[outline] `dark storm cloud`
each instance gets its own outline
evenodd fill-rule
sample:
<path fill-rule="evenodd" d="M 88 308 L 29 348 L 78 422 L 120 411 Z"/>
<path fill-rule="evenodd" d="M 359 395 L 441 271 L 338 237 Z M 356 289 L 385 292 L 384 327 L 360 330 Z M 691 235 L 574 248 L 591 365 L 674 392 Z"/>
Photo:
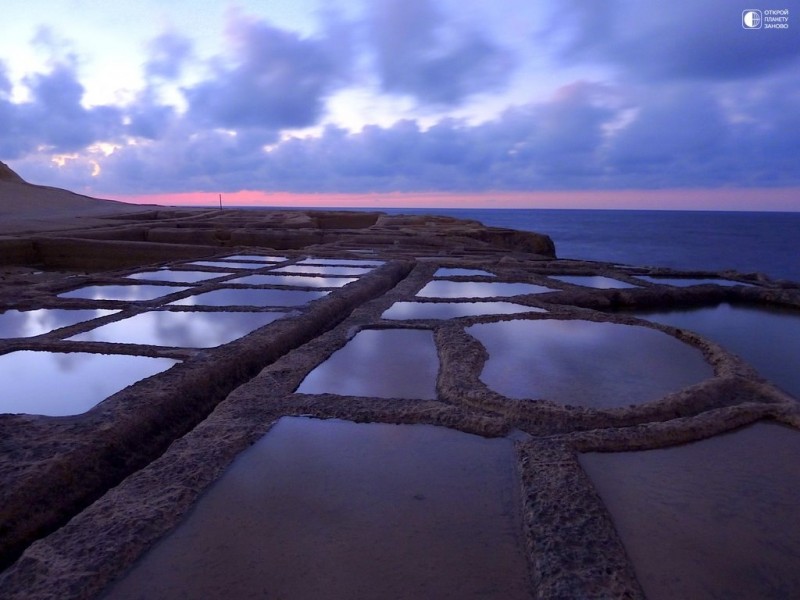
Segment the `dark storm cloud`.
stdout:
<path fill-rule="evenodd" d="M 758 77 L 770 71 L 796 67 L 800 51 L 800 37 L 790 30 L 746 30 L 741 25 L 742 11 L 750 7 L 747 3 L 733 3 L 728 0 L 673 0 L 669 2 L 653 3 L 634 0 L 569 0 L 559 3 L 547 30 L 568 37 L 561 54 L 570 61 L 599 62 L 621 67 L 627 75 L 645 79 L 693 79 L 726 80 Z"/>
<path fill-rule="evenodd" d="M 263 22 L 237 16 L 230 24 L 229 36 L 235 46 L 232 64 L 219 60 L 210 78 L 184 91 L 190 105 L 190 116 L 202 124 L 227 128 L 258 127 L 275 129 L 304 127 L 315 124 L 324 112 L 326 98 L 343 80 L 346 74 L 341 58 L 341 49 L 329 38 L 304 38 L 295 33 L 273 27 Z"/>
<path fill-rule="evenodd" d="M 421 102 L 455 106 L 472 94 L 496 90 L 507 82 L 512 66 L 511 55 L 485 33 L 460 26 L 445 16 L 431 0 L 381 0 L 370 4 L 370 15 L 367 25 L 369 39 L 374 48 L 375 64 L 383 90 L 390 93 L 409 95 Z"/>

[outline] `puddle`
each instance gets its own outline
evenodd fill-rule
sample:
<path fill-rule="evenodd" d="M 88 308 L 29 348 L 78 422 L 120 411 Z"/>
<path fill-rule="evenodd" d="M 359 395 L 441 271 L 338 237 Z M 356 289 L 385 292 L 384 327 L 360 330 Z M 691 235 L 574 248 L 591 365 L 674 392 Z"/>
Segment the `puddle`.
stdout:
<path fill-rule="evenodd" d="M 464 276 L 486 276 L 495 277 L 493 273 L 483 270 L 478 269 L 456 268 L 440 268 L 434 273 L 434 277 Z"/>
<path fill-rule="evenodd" d="M 429 425 L 356 424 L 342 421 L 283 418 L 262 438 L 241 454 L 198 501 L 186 519 L 137 563 L 104 597 L 119 600 L 138 598 L 262 598 L 301 599 L 387 598 L 405 600 L 424 598 L 530 599 L 513 445 L 509 439 L 489 439 Z"/>
<path fill-rule="evenodd" d="M 559 276 L 548 275 L 549 278 L 558 280 L 566 283 L 593 288 L 598 289 L 619 289 L 636 288 L 637 286 L 612 278 L 603 276 L 571 276 L 567 275 Z"/>
<path fill-rule="evenodd" d="M 256 262 L 279 263 L 288 260 L 288 257 L 276 256 L 268 256 L 258 255 L 242 254 L 240 255 L 235 255 L 223 257 L 221 260 L 230 261 L 252 261 Z"/>
<path fill-rule="evenodd" d="M 507 297 L 518 295 L 533 294 L 554 291 L 553 289 L 538 285 L 526 283 L 482 282 L 472 282 L 437 280 L 428 283 L 418 292 L 417 297 L 458 298 Z"/>
<path fill-rule="evenodd" d="M 303 265 L 297 264 L 278 268 L 270 271 L 272 273 L 287 273 L 310 274 L 340 276 L 360 276 L 374 269 L 372 267 L 357 267 L 335 266 L 323 266 Z"/>
<path fill-rule="evenodd" d="M 354 266 L 374 268 L 385 264 L 384 261 L 367 260 L 359 259 L 329 259 L 308 257 L 298 262 L 298 264 L 305 265 L 331 265 Z"/>
<path fill-rule="evenodd" d="M 184 264 L 188 265 L 210 267 L 228 269 L 234 268 L 245 269 L 261 269 L 270 265 L 256 262 L 237 262 L 221 260 L 219 261 L 197 261 Z"/>
<path fill-rule="evenodd" d="M 342 348 L 308 374 L 296 391 L 311 394 L 329 393 L 343 395 L 389 398 L 405 398 L 436 399 L 435 388 L 439 362 L 432 331 L 406 329 L 362 330 Z"/>
<path fill-rule="evenodd" d="M 54 330 L 115 313 L 115 310 L 79 310 L 57 309 L 39 309 L 27 311 L 8 310 L 0 315 L 0 338 L 17 338 L 37 336 Z"/>
<path fill-rule="evenodd" d="M 138 344 L 188 348 L 204 348 L 215 347 L 238 339 L 251 332 L 284 316 L 285 313 L 272 312 L 268 313 L 238 312 L 150 311 L 111 323 L 74 336 L 67 339 L 75 341 L 91 341 Z"/>
<path fill-rule="evenodd" d="M 189 289 L 185 287 L 158 285 L 130 285 L 96 285 L 84 287 L 57 295 L 62 298 L 77 298 L 97 300 L 141 301 L 150 300 Z"/>
<path fill-rule="evenodd" d="M 520 320 L 474 325 L 465 329 L 485 346 L 490 356 L 480 377 L 488 387 L 510 398 L 545 398 L 559 403 L 598 408 L 622 407 L 653 400 L 711 377 L 713 372 L 700 351 L 664 333 L 643 327 L 575 320 Z"/>
<path fill-rule="evenodd" d="M 680 598 L 713 598 L 739 599 L 762 598 L 795 598 L 800 587 L 800 520 L 797 515 L 797 500 L 800 495 L 800 432 L 774 423 L 759 423 L 742 430 L 686 445 L 664 449 L 619 453 L 593 453 L 581 455 L 580 460 L 609 510 L 647 597 L 654 600 Z"/>
<path fill-rule="evenodd" d="M 356 280 L 356 278 L 336 277 L 320 277 L 296 275 L 270 275 L 256 274 L 228 281 L 230 283 L 256 285 L 295 286 L 312 287 L 341 287 Z"/>
<path fill-rule="evenodd" d="M 139 280 L 143 280 L 160 281 L 176 283 L 186 283 L 190 284 L 233 274 L 229 273 L 196 271 L 185 271 L 164 269 L 164 270 L 142 272 L 128 275 L 127 278 Z"/>
<path fill-rule="evenodd" d="M 659 323 L 693 331 L 720 344 L 730 351 L 740 356 L 758 370 L 760 374 L 800 399 L 800 371 L 797 367 L 800 356 L 800 311 L 734 306 L 726 303 L 717 306 L 681 311 L 634 312 L 630 314 Z"/>
<path fill-rule="evenodd" d="M 64 416 L 84 413 L 109 396 L 140 380 L 163 371 L 174 365 L 177 361 L 171 359 L 136 356 L 81 353 L 63 353 L 32 351 L 17 351 L 0 356 L 0 378 L 4 383 L 4 390 L 0 404 L 0 412 L 33 414 L 51 416 Z"/>
<path fill-rule="evenodd" d="M 636 278 L 653 283 L 681 287 L 687 287 L 696 285 L 713 284 L 724 286 L 735 286 L 740 285 L 749 287 L 753 287 L 752 285 L 730 280 L 714 278 L 674 278 L 662 277 L 640 276 L 636 276 Z"/>
<path fill-rule="evenodd" d="M 382 318 L 395 320 L 418 319 L 448 319 L 467 316 L 522 313 L 535 312 L 547 312 L 543 309 L 525 306 L 509 302 L 396 302 L 382 314 Z"/>
<path fill-rule="evenodd" d="M 171 303 L 171 305 L 190 306 L 247 306 L 260 307 L 283 306 L 300 306 L 324 296 L 329 292 L 313 291 L 266 289 L 244 289 L 224 288 L 191 296 Z"/>

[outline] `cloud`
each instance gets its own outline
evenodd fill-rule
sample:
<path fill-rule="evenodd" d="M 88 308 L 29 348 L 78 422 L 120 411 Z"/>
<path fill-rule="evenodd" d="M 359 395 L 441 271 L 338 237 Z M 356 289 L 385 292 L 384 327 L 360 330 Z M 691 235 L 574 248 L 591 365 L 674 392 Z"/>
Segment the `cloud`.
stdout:
<path fill-rule="evenodd" d="M 200 124 L 233 129 L 255 127 L 277 130 L 284 128 L 300 128 L 315 124 L 324 113 L 326 98 L 345 80 L 346 71 L 341 58 L 341 49 L 330 37 L 304 38 L 296 33 L 273 27 L 264 22 L 237 15 L 231 18 L 228 28 L 228 35 L 233 47 L 232 62 L 218 60 L 211 76 L 204 81 L 184 91 L 190 106 L 190 116 Z"/>
<path fill-rule="evenodd" d="M 611 0 L 604 2 L 589 0 L 568 0 L 560 4 L 549 24 L 551 32 L 568 39 L 561 47 L 561 56 L 571 62 L 602 63 L 621 68 L 626 75 L 645 80 L 687 79 L 692 80 L 730 80 L 754 78 L 776 70 L 795 68 L 800 54 L 800 37 L 787 31 L 748 31 L 741 26 L 741 12 L 747 5 L 732 3 L 728 0 L 675 0 L 657 5 L 631 0 Z"/>
<path fill-rule="evenodd" d="M 148 45 L 149 58 L 144 67 L 145 73 L 148 78 L 160 78 L 170 80 L 177 79 L 180 75 L 185 64 L 192 56 L 192 42 L 188 38 L 173 32 L 165 32 L 152 40 Z"/>
<path fill-rule="evenodd" d="M 367 23 L 368 36 L 374 52 L 375 64 L 383 91 L 394 94 L 409 95 L 420 102 L 450 106 L 459 104 L 473 94 L 498 90 L 508 81 L 513 65 L 511 53 L 489 38 L 487 34 L 461 26 L 441 13 L 431 0 L 381 0 L 370 4 L 371 9 Z"/>

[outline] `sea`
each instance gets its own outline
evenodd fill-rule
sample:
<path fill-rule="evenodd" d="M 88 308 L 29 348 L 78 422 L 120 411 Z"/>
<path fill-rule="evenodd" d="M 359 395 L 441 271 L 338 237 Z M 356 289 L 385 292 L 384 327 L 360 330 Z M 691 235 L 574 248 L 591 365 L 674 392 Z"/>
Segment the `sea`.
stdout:
<path fill-rule="evenodd" d="M 537 209 L 381 208 L 351 210 L 379 211 L 391 214 L 443 215 L 479 221 L 485 225 L 510 228 L 547 234 L 553 239 L 558 257 L 591 260 L 641 266 L 668 267 L 682 270 L 735 271 L 742 273 L 762 273 L 773 279 L 784 279 L 800 282 L 800 212 L 748 212 L 692 211 Z"/>

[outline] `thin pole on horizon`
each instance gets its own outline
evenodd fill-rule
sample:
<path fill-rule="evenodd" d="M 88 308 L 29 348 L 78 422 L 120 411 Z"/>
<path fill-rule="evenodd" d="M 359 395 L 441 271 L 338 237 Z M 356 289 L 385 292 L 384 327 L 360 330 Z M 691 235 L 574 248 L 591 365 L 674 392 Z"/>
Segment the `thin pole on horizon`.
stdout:
<path fill-rule="evenodd" d="M 219 194 L 219 207 L 221 211 L 222 209 L 222 196 L 223 195 Z"/>

